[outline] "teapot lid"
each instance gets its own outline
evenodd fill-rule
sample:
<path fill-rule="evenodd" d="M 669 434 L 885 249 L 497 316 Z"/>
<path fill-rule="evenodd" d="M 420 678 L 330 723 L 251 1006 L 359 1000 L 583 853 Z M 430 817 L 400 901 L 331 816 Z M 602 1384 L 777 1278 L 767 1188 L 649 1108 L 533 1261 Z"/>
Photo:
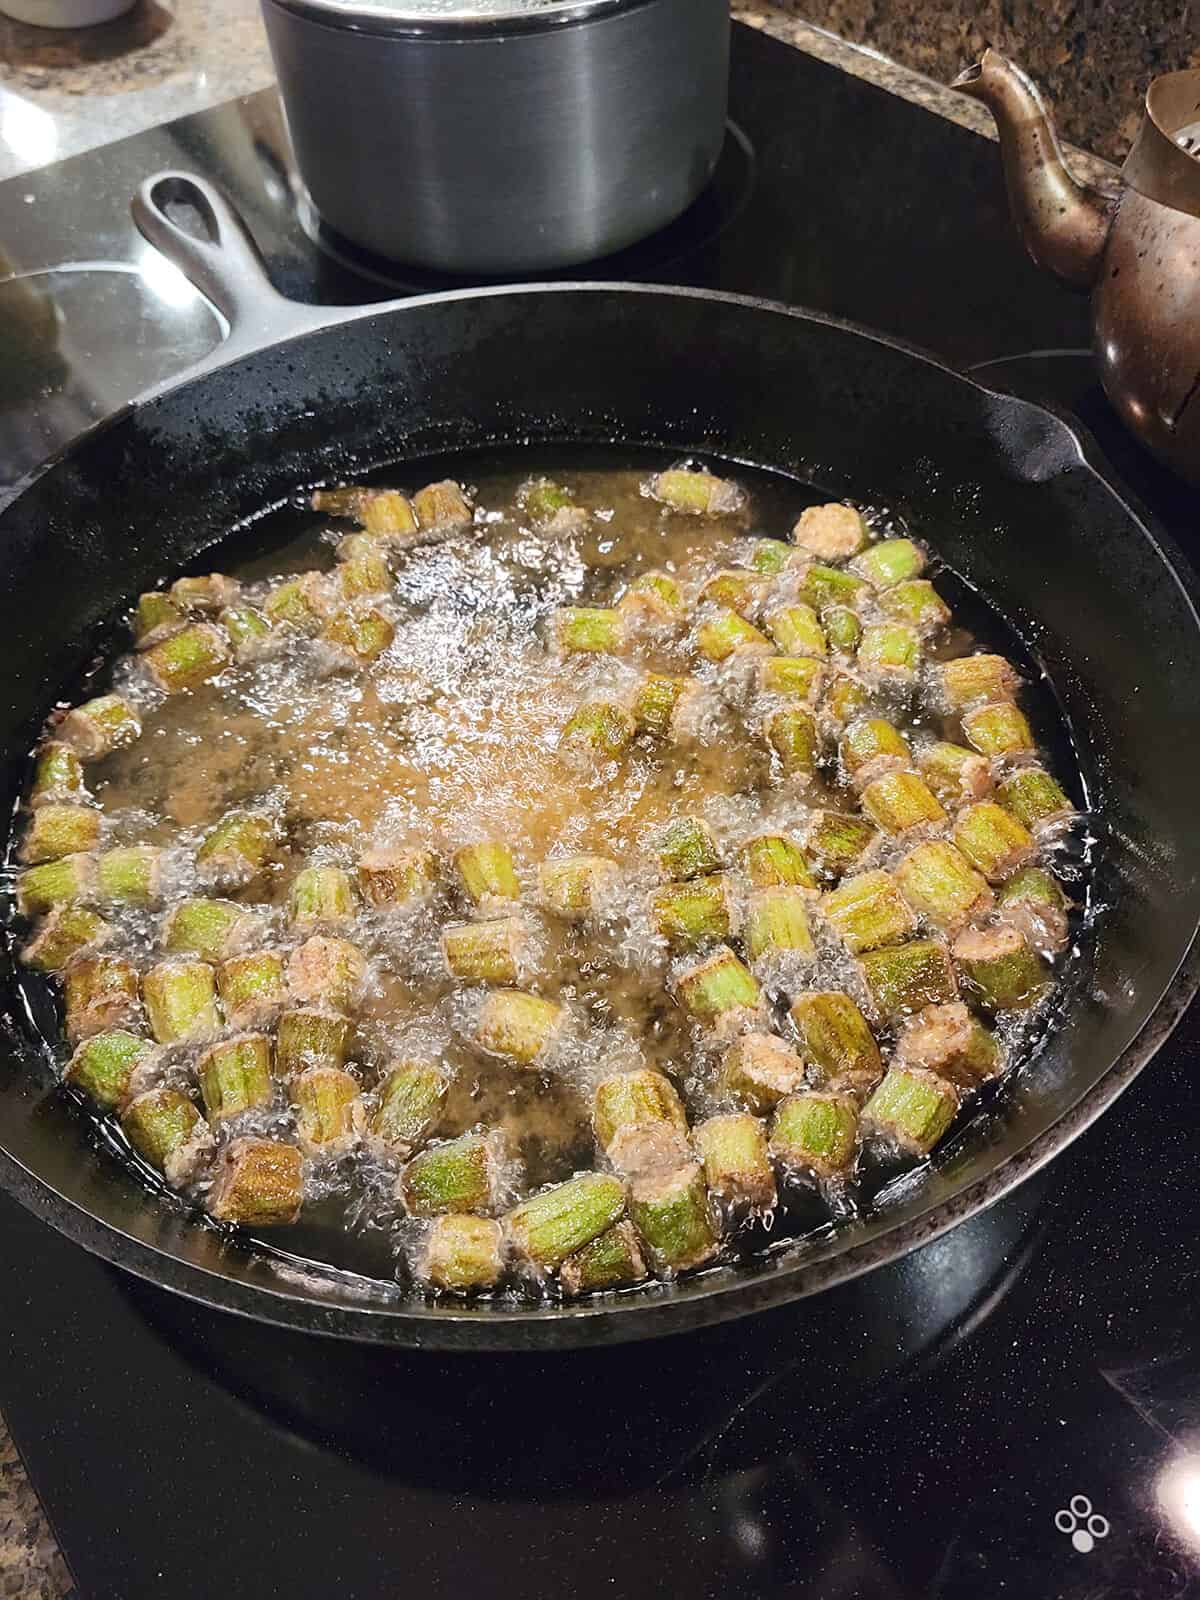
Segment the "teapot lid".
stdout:
<path fill-rule="evenodd" d="M 1145 197 L 1184 212 L 1200 217 L 1200 70 L 1190 69 L 1162 75 L 1152 82 L 1146 94 L 1144 119 L 1121 172 L 1126 185 Z"/>

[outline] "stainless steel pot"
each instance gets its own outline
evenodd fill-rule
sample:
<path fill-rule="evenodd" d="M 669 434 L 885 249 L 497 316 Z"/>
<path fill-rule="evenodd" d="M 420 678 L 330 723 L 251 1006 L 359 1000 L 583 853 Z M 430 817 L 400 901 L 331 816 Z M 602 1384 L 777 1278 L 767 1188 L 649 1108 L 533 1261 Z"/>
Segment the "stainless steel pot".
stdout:
<path fill-rule="evenodd" d="M 461 273 L 525 273 L 561 267 L 616 251 L 663 226 L 686 208 L 707 181 L 721 148 L 726 117 L 729 27 L 728 0 L 377 0 L 263 0 L 263 12 L 301 174 L 320 218 L 348 240 L 392 260 Z"/>

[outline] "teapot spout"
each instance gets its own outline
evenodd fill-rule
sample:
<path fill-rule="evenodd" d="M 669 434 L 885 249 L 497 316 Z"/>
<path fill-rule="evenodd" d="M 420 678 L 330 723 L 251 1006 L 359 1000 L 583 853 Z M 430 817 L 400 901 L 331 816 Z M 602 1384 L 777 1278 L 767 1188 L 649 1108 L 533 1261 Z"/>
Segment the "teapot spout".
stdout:
<path fill-rule="evenodd" d="M 1020 67 L 990 47 L 979 62 L 958 76 L 950 86 L 987 105 L 997 125 L 1011 210 L 1028 252 L 1037 263 L 1070 287 L 1086 291 L 1097 277 L 1113 215 L 1113 201 L 1076 181 L 1068 171 L 1050 117 L 1038 88 Z"/>

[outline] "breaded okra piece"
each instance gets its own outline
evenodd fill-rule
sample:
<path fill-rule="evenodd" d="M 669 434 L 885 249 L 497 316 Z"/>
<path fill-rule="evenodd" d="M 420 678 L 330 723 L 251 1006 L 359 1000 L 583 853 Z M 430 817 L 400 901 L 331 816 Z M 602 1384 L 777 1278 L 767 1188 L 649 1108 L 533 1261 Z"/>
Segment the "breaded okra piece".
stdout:
<path fill-rule="evenodd" d="M 666 623 L 678 622 L 685 614 L 684 598 L 676 582 L 665 572 L 650 570 L 639 575 L 631 581 L 618 602 L 618 609 L 627 616 L 644 615 Z"/>
<path fill-rule="evenodd" d="M 630 1214 L 644 1241 L 656 1274 L 668 1278 L 703 1264 L 716 1254 L 719 1240 L 713 1221 L 703 1169 L 699 1164 L 686 1164 L 672 1170 L 644 1172 L 634 1179 L 630 1187 L 629 1204 Z"/>
<path fill-rule="evenodd" d="M 444 536 L 470 527 L 473 521 L 473 507 L 462 486 L 454 480 L 448 479 L 426 485 L 414 494 L 412 504 L 422 534 L 429 532 Z"/>
<path fill-rule="evenodd" d="M 564 725 L 559 742 L 564 751 L 586 752 L 593 760 L 614 760 L 621 755 L 635 737 L 637 726 L 632 713 L 618 701 L 590 700 L 581 704 Z"/>
<path fill-rule="evenodd" d="M 811 712 L 801 706 L 787 706 L 769 714 L 764 720 L 763 729 L 765 739 L 778 762 L 782 772 L 788 779 L 806 782 L 815 775 L 820 751 L 820 737 L 816 722 Z"/>
<path fill-rule="evenodd" d="M 24 916 L 32 917 L 91 898 L 95 887 L 95 857 L 89 854 L 77 853 L 29 868 L 18 876 L 16 885 L 18 911 Z"/>
<path fill-rule="evenodd" d="M 729 938 L 732 926 L 731 900 L 726 879 L 720 874 L 711 874 L 683 882 L 668 883 L 653 891 L 649 898 L 650 918 L 657 932 L 665 938 L 672 949 L 678 951 L 692 949 Z"/>
<path fill-rule="evenodd" d="M 143 1038 L 123 1029 L 94 1034 L 80 1042 L 67 1064 L 63 1076 L 65 1082 L 84 1093 L 104 1110 L 115 1110 L 128 1098 L 135 1075 L 146 1068 L 155 1058 L 156 1048 Z"/>
<path fill-rule="evenodd" d="M 459 1294 L 485 1291 L 494 1287 L 503 1274 L 503 1232 L 500 1224 L 494 1220 L 470 1214 L 447 1213 L 435 1218 L 414 1257 L 413 1270 L 418 1281 L 434 1289 Z"/>
<path fill-rule="evenodd" d="M 827 876 L 838 876 L 861 861 L 868 850 L 878 837 L 878 830 L 868 821 L 856 815 L 821 810 L 812 813 L 805 839 L 805 849 Z"/>
<path fill-rule="evenodd" d="M 766 629 L 779 651 L 786 656 L 824 658 L 827 653 L 827 640 L 815 609 L 805 602 L 800 601 L 772 611 L 764 619 Z"/>
<path fill-rule="evenodd" d="M 233 1140 L 225 1149 L 208 1197 L 208 1211 L 218 1220 L 248 1227 L 286 1226 L 298 1221 L 303 1205 L 303 1156 L 297 1147 L 267 1139 L 243 1137 Z"/>
<path fill-rule="evenodd" d="M 513 989 L 490 991 L 482 1005 L 475 1040 L 486 1053 L 514 1061 L 523 1066 L 534 1066 L 542 1063 L 565 1025 L 566 1015 L 563 1006 L 536 995 Z"/>
<path fill-rule="evenodd" d="M 716 608 L 711 615 L 703 618 L 695 628 L 693 636 L 696 650 L 705 659 L 719 664 L 735 655 L 770 654 L 772 646 L 766 635 L 732 609 Z"/>
<path fill-rule="evenodd" d="M 920 635 L 914 627 L 898 622 L 871 623 L 864 627 L 856 658 L 859 671 L 870 681 L 907 682 L 915 678 L 922 656 Z"/>
<path fill-rule="evenodd" d="M 551 632 L 554 643 L 561 654 L 584 653 L 620 654 L 626 643 L 622 613 L 618 609 L 579 606 L 559 607 L 551 616 Z"/>
<path fill-rule="evenodd" d="M 360 858 L 357 869 L 358 886 L 368 904 L 377 908 L 424 904 L 433 894 L 437 880 L 436 860 L 432 852 L 419 848 L 379 847 L 369 851 Z"/>
<path fill-rule="evenodd" d="M 930 840 L 919 844 L 905 855 L 895 869 L 896 882 L 907 904 L 930 925 L 943 932 L 953 934 L 991 909 L 994 897 L 986 881 L 955 845 L 943 840 Z"/>
<path fill-rule="evenodd" d="M 752 1115 L 740 1113 L 714 1116 L 699 1124 L 694 1131 L 694 1144 L 703 1164 L 705 1181 L 709 1192 L 720 1204 L 735 1211 L 760 1214 L 773 1209 L 777 1198 L 775 1178 L 768 1154 L 766 1131 L 762 1123 Z"/>
<path fill-rule="evenodd" d="M 158 903 L 162 897 L 162 851 L 155 846 L 139 845 L 114 848 L 100 853 L 96 863 L 96 891 L 98 899 L 105 904 L 150 906 Z"/>
<path fill-rule="evenodd" d="M 897 1042 L 897 1060 L 900 1064 L 928 1069 L 966 1090 L 998 1074 L 1003 1066 L 1002 1053 L 996 1037 L 977 1020 L 962 1002 L 930 1006 L 907 1020 L 900 1031 Z"/>
<path fill-rule="evenodd" d="M 348 486 L 314 491 L 311 498 L 313 509 L 333 517 L 352 517 L 373 535 L 387 541 L 406 542 L 417 530 L 416 518 L 409 500 L 399 491 L 387 489 L 374 490 L 361 487 Z"/>
<path fill-rule="evenodd" d="M 865 683 L 848 672 L 842 671 L 833 675 L 829 682 L 819 707 L 822 722 L 835 731 L 845 728 L 858 717 L 864 715 L 870 706 L 871 692 Z"/>
<path fill-rule="evenodd" d="M 838 744 L 839 757 L 844 770 L 856 789 L 861 790 L 878 778 L 890 772 L 911 769 L 913 762 L 912 751 L 907 741 L 893 724 L 881 718 L 861 717 L 854 720 L 844 730 Z"/>
<path fill-rule="evenodd" d="M 299 1003 L 339 1012 L 351 1011 L 362 987 L 367 967 L 366 958 L 355 945 L 346 940 L 316 934 L 296 948 L 289 958 L 287 980 L 291 997 Z"/>
<path fill-rule="evenodd" d="M 703 470 L 681 468 L 668 470 L 651 476 L 643 490 L 648 496 L 665 504 L 675 511 L 687 514 L 716 516 L 737 513 L 745 503 L 745 495 L 736 484 Z"/>
<path fill-rule="evenodd" d="M 377 547 L 371 550 L 361 549 L 353 555 L 338 550 L 338 564 L 332 577 L 334 588 L 343 600 L 350 602 L 364 598 L 389 593 L 391 588 L 391 571 L 381 551 Z"/>
<path fill-rule="evenodd" d="M 938 676 L 942 697 L 950 710 L 961 712 L 975 705 L 1011 700 L 1015 695 L 1020 683 L 1019 675 L 1007 660 L 994 654 L 977 653 L 947 661 L 942 665 Z"/>
<path fill-rule="evenodd" d="M 261 926 L 260 916 L 232 901 L 196 897 L 183 900 L 167 914 L 163 926 L 162 939 L 164 949 L 173 954 L 195 954 L 215 963 L 226 959 L 250 943 Z"/>
<path fill-rule="evenodd" d="M 487 1212 L 493 1209 L 497 1199 L 502 1148 L 497 1134 L 467 1133 L 457 1138 L 431 1144 L 408 1161 L 398 1182 L 397 1193 L 410 1216 L 425 1217 L 458 1212 Z"/>
<path fill-rule="evenodd" d="M 121 1128 L 132 1147 L 146 1162 L 158 1170 L 172 1187 L 182 1187 L 191 1182 L 213 1153 L 215 1142 L 208 1124 L 190 1098 L 178 1088 L 160 1086 L 137 1095 L 126 1104 L 120 1114 Z"/>
<path fill-rule="evenodd" d="M 805 508 L 791 530 L 792 542 L 821 561 L 844 561 L 857 554 L 867 542 L 868 530 L 860 512 L 847 504 L 832 502 Z"/>
<path fill-rule="evenodd" d="M 822 1084 L 844 1086 L 849 1092 L 864 1093 L 878 1082 L 883 1070 L 878 1045 L 859 1007 L 849 995 L 841 991 L 808 991 L 797 996 L 790 1010 L 805 1055 L 817 1068 Z"/>
<path fill-rule="evenodd" d="M 514 1255 L 540 1270 L 553 1270 L 621 1220 L 626 1208 L 625 1184 L 614 1175 L 592 1172 L 581 1174 L 532 1196 L 502 1218 L 505 1237 Z"/>
<path fill-rule="evenodd" d="M 892 873 L 880 870 L 855 875 L 844 880 L 840 886 L 821 897 L 821 911 L 849 952 L 856 954 L 903 940 L 916 930 L 916 921 Z"/>
<path fill-rule="evenodd" d="M 142 658 L 145 669 L 157 687 L 169 695 L 195 688 L 221 673 L 230 664 L 232 653 L 227 635 L 218 627 L 209 623 L 193 623 L 172 634 L 147 650 Z"/>
<path fill-rule="evenodd" d="M 993 781 L 990 765 L 986 758 L 959 745 L 946 741 L 937 741 L 919 750 L 917 757 L 917 769 L 937 798 L 945 805 L 956 805 L 985 798 L 992 791 Z"/>
<path fill-rule="evenodd" d="M 328 578 L 324 573 L 306 572 L 274 586 L 268 593 L 263 603 L 263 615 L 271 628 L 287 628 L 306 635 L 314 635 L 330 612 L 332 603 Z"/>
<path fill-rule="evenodd" d="M 759 1015 L 762 997 L 758 981 L 728 946 L 722 945 L 712 954 L 684 971 L 677 980 L 677 993 L 681 1003 L 699 1025 L 725 1036 L 748 1030 Z"/>
<path fill-rule="evenodd" d="M 802 560 L 779 539 L 772 537 L 757 540 L 750 555 L 750 565 L 755 572 L 768 577 L 775 576 L 787 568 L 793 560 Z"/>
<path fill-rule="evenodd" d="M 924 553 L 911 539 L 895 538 L 881 541 L 867 548 L 850 562 L 852 569 L 876 590 L 886 590 L 900 583 L 920 577 L 926 563 Z"/>
<path fill-rule="evenodd" d="M 559 1275 L 563 1291 L 572 1296 L 629 1286 L 644 1281 L 648 1272 L 637 1231 L 629 1221 L 617 1223 L 562 1262 Z"/>
<path fill-rule="evenodd" d="M 1010 923 L 1001 923 L 988 929 L 968 929 L 959 936 L 953 947 L 953 956 L 968 991 L 984 1009 L 992 1012 L 1011 1009 L 1024 1010 L 1036 1004 L 1050 988 L 1053 978 L 1044 961 L 1028 944 L 1022 932 Z"/>
<path fill-rule="evenodd" d="M 222 1040 L 204 1052 L 197 1063 L 197 1077 L 206 1114 L 211 1124 L 236 1116 L 248 1110 L 270 1105 L 274 1095 L 271 1042 L 264 1033 L 248 1033 L 236 1037 Z"/>
<path fill-rule="evenodd" d="M 521 893 L 512 851 L 503 841 L 485 841 L 466 846 L 455 853 L 454 864 L 464 889 L 476 907 L 497 902 L 515 902 L 520 900 Z"/>
<path fill-rule="evenodd" d="M 1047 954 L 1056 954 L 1066 947 L 1069 936 L 1068 906 L 1063 890 L 1053 875 L 1041 868 L 1028 867 L 1019 871 L 1002 885 L 997 896 L 997 915 L 1000 920 L 1019 929 L 1033 948 Z"/>
<path fill-rule="evenodd" d="M 130 961 L 116 955 L 101 953 L 79 957 L 66 968 L 63 980 L 67 1037 L 74 1043 L 95 1034 L 136 1024 L 141 1014 L 138 971 Z"/>
<path fill-rule="evenodd" d="M 99 948 L 112 939 L 113 927 L 91 909 L 77 904 L 66 904 L 54 908 L 39 926 L 34 937 L 21 951 L 21 962 L 36 969 L 49 972 L 61 971 L 72 959 L 84 952 Z"/>
<path fill-rule="evenodd" d="M 1032 731 L 1027 720 L 1018 707 L 1009 701 L 983 705 L 965 713 L 962 718 L 963 734 L 969 744 L 982 755 L 991 758 L 1027 757 L 1032 755 L 1036 747 Z"/>
<path fill-rule="evenodd" d="M 747 1033 L 733 1043 L 722 1057 L 720 1085 L 723 1092 L 744 1102 L 750 1111 L 761 1115 L 771 1110 L 781 1099 L 803 1087 L 805 1076 L 804 1064 L 799 1055 L 777 1036 L 761 1033 Z"/>
<path fill-rule="evenodd" d="M 251 606 L 228 607 L 220 613 L 219 621 L 229 638 L 235 660 L 241 663 L 259 660 L 268 653 L 274 641 L 274 631 L 270 622 L 263 612 Z"/>
<path fill-rule="evenodd" d="M 863 637 L 863 626 L 858 614 L 847 606 L 828 606 L 821 612 L 821 620 L 830 650 L 838 655 L 851 656 L 857 651 Z"/>
<path fill-rule="evenodd" d="M 637 730 L 657 738 L 678 737 L 681 710 L 698 692 L 698 686 L 690 679 L 648 674 L 639 686 L 632 705 L 632 712 Z"/>
<path fill-rule="evenodd" d="M 594 1094 L 592 1121 L 597 1143 L 616 1171 L 626 1176 L 657 1167 L 676 1166 L 689 1160 L 686 1113 L 674 1087 L 664 1075 L 646 1068 L 612 1075 L 599 1083 Z"/>
<path fill-rule="evenodd" d="M 749 839 L 742 845 L 742 857 L 751 886 L 758 889 L 776 886 L 790 886 L 815 891 L 817 884 L 801 846 L 793 839 L 783 833 L 763 833 Z"/>
<path fill-rule="evenodd" d="M 840 605 L 858 611 L 871 597 L 870 586 L 861 578 L 852 573 L 827 564 L 815 563 L 806 568 L 797 586 L 798 597 L 822 614 L 830 607 Z"/>
<path fill-rule="evenodd" d="M 943 945 L 934 940 L 915 940 L 905 944 L 863 953 L 859 965 L 875 1010 L 882 1018 L 891 1019 L 916 1012 L 928 1005 L 953 1002 L 958 997 L 957 982 L 949 953 Z"/>
<path fill-rule="evenodd" d="M 933 1072 L 894 1063 L 863 1109 L 862 1122 L 865 1130 L 883 1136 L 907 1154 L 927 1156 L 950 1126 L 959 1108 L 959 1093 L 953 1084 Z"/>
<path fill-rule="evenodd" d="M 585 509 L 577 505 L 571 492 L 564 486 L 544 477 L 525 483 L 519 492 L 519 502 L 530 523 L 537 529 L 562 535 L 576 531 L 587 524 L 588 514 Z"/>
<path fill-rule="evenodd" d="M 700 594 L 700 601 L 729 608 L 745 618 L 752 618 L 765 591 L 764 582 L 758 574 L 744 569 L 722 569 L 705 583 Z"/>
<path fill-rule="evenodd" d="M 558 915 L 571 920 L 581 920 L 599 912 L 607 895 L 620 878 L 620 869 L 614 861 L 597 854 L 552 858 L 540 864 L 538 871 L 540 897 L 543 904 Z"/>
<path fill-rule="evenodd" d="M 57 728 L 57 738 L 76 752 L 83 762 L 95 760 L 135 742 L 141 735 L 141 721 L 131 704 L 116 694 L 108 694 L 89 701 L 69 711 Z"/>
<path fill-rule="evenodd" d="M 227 813 L 207 834 L 196 852 L 197 873 L 203 883 L 222 888 L 242 887 L 252 881 L 264 868 L 272 857 L 277 835 L 275 822 L 265 814 L 236 809 Z"/>
<path fill-rule="evenodd" d="M 864 812 L 884 831 L 897 835 L 914 828 L 940 824 L 946 820 L 946 813 L 923 780 L 911 771 L 898 771 L 888 773 L 867 785 L 861 796 Z"/>
<path fill-rule="evenodd" d="M 339 659 L 350 666 L 374 661 L 389 648 L 395 638 L 395 628 L 390 619 L 375 607 L 357 608 L 345 607 L 336 611 L 329 617 L 321 631 L 322 638 L 331 646 Z"/>
<path fill-rule="evenodd" d="M 959 814 L 953 829 L 953 841 L 961 853 L 989 882 L 995 883 L 1005 878 L 1028 860 L 1035 850 L 1034 836 L 1013 816 L 993 801 L 985 800 L 966 808 Z"/>
<path fill-rule="evenodd" d="M 143 1000 L 153 1036 L 162 1045 L 211 1039 L 220 1029 L 221 1021 L 216 999 L 215 975 L 212 967 L 204 961 L 177 959 L 158 963 L 145 974 L 142 982 Z"/>
<path fill-rule="evenodd" d="M 913 579 L 901 582 L 881 593 L 879 600 L 881 609 L 895 620 L 906 623 L 923 635 L 931 634 L 950 623 L 952 613 L 930 581 L 923 579 Z"/>
<path fill-rule="evenodd" d="M 170 596 L 173 602 L 184 611 L 204 615 L 215 615 L 227 606 L 237 603 L 241 595 L 241 584 L 236 580 L 219 572 L 205 575 L 181 577 L 171 585 Z"/>
<path fill-rule="evenodd" d="M 275 1051 L 275 1067 L 279 1076 L 288 1080 L 311 1066 L 328 1066 L 340 1068 L 346 1063 L 354 1038 L 354 1024 L 344 1016 L 315 1008 L 298 1008 L 283 1012 L 278 1021 Z"/>
<path fill-rule="evenodd" d="M 71 745 L 52 739 L 41 746 L 35 759 L 34 776 L 29 796 L 29 805 L 34 808 L 48 804 L 79 803 L 88 798 L 80 756 Z"/>
<path fill-rule="evenodd" d="M 273 1021 L 288 999 L 284 973 L 284 959 L 278 951 L 262 950 L 230 958 L 219 967 L 217 977 L 219 996 L 228 1026 L 237 1029 L 252 1029 Z"/>
<path fill-rule="evenodd" d="M 748 958 L 754 964 L 779 956 L 789 956 L 795 961 L 806 962 L 815 960 L 816 952 L 808 922 L 807 908 L 812 903 L 810 894 L 805 889 L 790 885 L 778 885 L 750 892 L 747 902 L 742 936 Z"/>
<path fill-rule="evenodd" d="M 779 655 L 767 657 L 760 662 L 758 668 L 758 687 L 765 694 L 774 694 L 797 700 L 811 707 L 819 698 L 825 679 L 825 668 L 819 657 Z"/>
<path fill-rule="evenodd" d="M 139 595 L 131 621 L 136 649 L 140 651 L 155 645 L 183 626 L 187 620 L 184 606 L 179 604 L 168 594 L 161 591 L 149 591 Z"/>
<path fill-rule="evenodd" d="M 361 1138 L 364 1118 L 358 1082 L 348 1071 L 332 1067 L 312 1067 L 292 1082 L 291 1091 L 296 1113 L 297 1140 L 302 1151 L 312 1159 L 338 1160 L 355 1147 Z"/>
<path fill-rule="evenodd" d="M 663 877 L 674 881 L 684 881 L 717 871 L 721 865 L 721 854 L 712 831 L 702 819 L 693 815 L 685 815 L 673 819 L 665 825 L 655 841 L 655 851 Z"/>
<path fill-rule="evenodd" d="M 19 850 L 19 860 L 29 865 L 51 862 L 70 854 L 85 854 L 93 850 L 99 842 L 103 818 L 99 811 L 88 806 L 64 803 L 46 803 L 34 810 Z"/>
<path fill-rule="evenodd" d="M 528 931 L 522 917 L 510 916 L 449 926 L 443 931 L 441 943 L 444 963 L 450 976 L 470 983 L 516 984 L 521 977 L 529 951 Z"/>
<path fill-rule="evenodd" d="M 771 1122 L 769 1150 L 786 1172 L 825 1180 L 843 1177 L 850 1173 L 856 1160 L 859 1112 L 857 1100 L 852 1094 L 806 1091 L 787 1097 L 777 1108 Z"/>
<path fill-rule="evenodd" d="M 393 1063 L 381 1083 L 369 1127 L 370 1137 L 388 1154 L 405 1159 L 418 1149 L 436 1130 L 443 1113 L 452 1081 L 452 1074 L 444 1064 L 423 1059 L 405 1059 Z"/>
<path fill-rule="evenodd" d="M 1036 834 L 1052 828 L 1074 816 L 1074 808 L 1065 793 L 1050 773 L 1037 766 L 1025 766 L 1013 773 L 1000 784 L 996 793 L 997 802 L 1024 826 Z"/>
<path fill-rule="evenodd" d="M 341 868 L 332 866 L 309 866 L 297 873 L 290 887 L 288 905 L 290 924 L 295 931 L 313 930 L 323 927 L 343 927 L 353 921 L 356 910 L 354 888 L 349 874 Z"/>

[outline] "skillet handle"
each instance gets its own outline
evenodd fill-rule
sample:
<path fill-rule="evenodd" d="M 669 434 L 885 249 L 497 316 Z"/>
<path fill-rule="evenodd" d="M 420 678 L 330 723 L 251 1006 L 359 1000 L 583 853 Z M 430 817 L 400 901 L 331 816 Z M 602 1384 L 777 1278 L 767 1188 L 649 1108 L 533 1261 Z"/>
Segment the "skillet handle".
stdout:
<path fill-rule="evenodd" d="M 222 314 L 230 326 L 226 340 L 187 373 L 188 377 L 279 341 L 345 318 L 344 310 L 308 306 L 286 299 L 271 284 L 262 256 L 242 220 L 217 187 L 194 173 L 166 170 L 147 178 L 139 187 L 131 203 L 132 216 L 142 235 L 165 255 Z M 185 203 L 199 214 L 209 237 L 201 238 L 172 219 L 167 207 Z M 172 387 L 181 380 L 177 376 L 169 381 Z"/>

